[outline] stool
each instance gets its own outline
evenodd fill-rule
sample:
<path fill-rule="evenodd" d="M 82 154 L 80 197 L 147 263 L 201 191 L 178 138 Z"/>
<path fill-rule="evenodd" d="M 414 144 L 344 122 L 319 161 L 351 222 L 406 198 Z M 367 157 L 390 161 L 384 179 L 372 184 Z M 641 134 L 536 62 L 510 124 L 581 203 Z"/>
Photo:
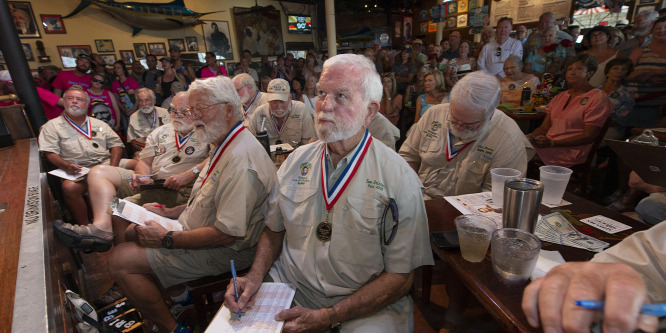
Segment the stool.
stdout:
<path fill-rule="evenodd" d="M 213 316 L 219 309 L 223 302 L 215 302 L 212 295 L 216 292 L 225 291 L 227 286 L 232 278 L 232 274 L 230 272 L 219 275 L 203 277 L 186 283 L 185 284 L 187 288 L 191 293 L 198 323 L 201 330 L 205 330 L 209 322 L 208 318 L 209 312 Z M 237 271 L 237 275 L 240 276 L 247 274 L 249 272 L 249 268 L 243 270 Z"/>

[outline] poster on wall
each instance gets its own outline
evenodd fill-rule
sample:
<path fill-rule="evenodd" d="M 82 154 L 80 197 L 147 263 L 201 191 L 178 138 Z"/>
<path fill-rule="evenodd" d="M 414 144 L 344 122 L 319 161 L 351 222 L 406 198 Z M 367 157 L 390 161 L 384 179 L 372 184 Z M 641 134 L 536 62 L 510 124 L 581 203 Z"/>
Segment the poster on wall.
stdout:
<path fill-rule="evenodd" d="M 150 54 L 152 54 L 156 56 L 166 56 L 166 47 L 164 43 L 148 43 L 148 48 L 150 52 Z"/>
<path fill-rule="evenodd" d="M 46 34 L 65 34 L 66 31 L 61 15 L 40 14 L 41 19 L 43 28 Z"/>
<path fill-rule="evenodd" d="M 181 52 L 186 50 L 185 47 L 185 43 L 183 39 L 168 39 L 169 50 L 173 50 L 172 49 L 181 51 Z"/>
<path fill-rule="evenodd" d="M 404 36 L 403 40 L 406 42 L 407 42 L 411 41 L 412 33 L 412 18 L 410 17 L 404 17 Z"/>
<path fill-rule="evenodd" d="M 35 17 L 33 13 L 31 5 L 29 2 L 15 1 L 8 1 L 8 5 L 11 13 L 13 22 L 19 37 L 20 38 L 39 38 L 41 37 Z"/>
<path fill-rule="evenodd" d="M 30 44 L 28 43 L 22 43 L 22 48 L 25 55 L 25 57 L 27 61 L 33 61 L 35 60 L 33 52 Z"/>
<path fill-rule="evenodd" d="M 278 10 L 271 10 L 265 9 L 258 11 L 251 10 L 247 8 L 242 8 L 234 7 L 233 12 L 234 24 L 238 46 L 240 51 L 249 50 L 253 56 L 274 55 L 279 55 L 284 53 L 284 46 L 282 32 L 281 15 Z"/>
<path fill-rule="evenodd" d="M 186 35 L 185 40 L 187 47 L 187 51 L 192 52 L 200 51 L 199 50 L 197 38 L 196 36 L 187 36 Z"/>
<path fill-rule="evenodd" d="M 397 21 L 395 22 L 394 33 L 394 37 L 397 38 L 401 37 L 402 26 L 402 22 L 401 21 Z"/>
<path fill-rule="evenodd" d="M 140 58 L 146 57 L 147 54 L 148 56 L 148 50 L 146 44 L 147 43 L 134 43 L 133 46 L 134 46 L 134 50 L 136 54 L 137 57 L 142 57 Z"/>
<path fill-rule="evenodd" d="M 220 56 L 226 59 L 233 59 L 233 51 L 231 46 L 228 21 L 208 21 L 203 24 L 203 34 L 206 46 L 207 52 L 213 52 L 216 56 Z"/>

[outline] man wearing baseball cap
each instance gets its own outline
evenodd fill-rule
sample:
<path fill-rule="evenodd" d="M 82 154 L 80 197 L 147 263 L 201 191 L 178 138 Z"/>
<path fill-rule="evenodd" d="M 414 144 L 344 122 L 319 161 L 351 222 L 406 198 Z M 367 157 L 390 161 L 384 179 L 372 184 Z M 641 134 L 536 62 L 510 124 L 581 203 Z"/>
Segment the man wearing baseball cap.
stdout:
<path fill-rule="evenodd" d="M 413 53 L 412 54 L 415 59 L 421 63 L 421 65 L 427 63 L 427 55 L 422 52 L 423 50 L 423 41 L 420 39 L 414 39 L 411 44 L 411 45 L 413 49 Z"/>
<path fill-rule="evenodd" d="M 313 119 L 311 114 L 304 103 L 299 101 L 293 101 L 291 98 L 289 83 L 283 79 L 275 79 L 270 81 L 267 89 L 268 103 L 259 106 L 250 118 L 249 128 L 253 134 L 263 131 L 267 131 L 270 144 L 287 143 L 293 145 L 295 142 L 299 144 L 306 144 L 315 134 Z"/>
<path fill-rule="evenodd" d="M 77 56 L 75 69 L 71 71 L 62 71 L 58 73 L 52 84 L 53 88 L 53 93 L 62 98 L 62 93 L 73 86 L 77 86 L 85 90 L 91 87 L 91 76 L 88 72 L 91 64 L 90 60 L 90 56 L 84 53 L 82 53 Z"/>

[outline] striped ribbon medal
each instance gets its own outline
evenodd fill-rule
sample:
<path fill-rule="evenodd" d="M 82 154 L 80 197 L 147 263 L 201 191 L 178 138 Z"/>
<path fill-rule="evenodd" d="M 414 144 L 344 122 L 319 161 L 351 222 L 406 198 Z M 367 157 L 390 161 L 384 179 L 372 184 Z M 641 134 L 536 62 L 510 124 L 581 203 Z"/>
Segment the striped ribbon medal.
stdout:
<path fill-rule="evenodd" d="M 84 127 L 82 127 L 78 125 L 71 120 L 66 113 L 62 113 L 65 119 L 74 129 L 85 137 L 90 140 L 92 140 L 92 131 L 91 122 L 90 120 L 87 116 Z"/>
<path fill-rule="evenodd" d="M 248 114 L 247 113 L 249 109 L 251 109 L 252 106 L 259 93 L 259 91 L 258 90 L 255 94 L 255 95 L 250 103 L 247 107 L 243 107 L 243 111 L 245 119 L 246 118 L 248 118 Z"/>
<path fill-rule="evenodd" d="M 469 142 L 463 146 L 463 147 L 456 151 L 453 151 L 452 138 L 452 136 L 450 132 L 447 127 L 448 140 L 447 141 L 446 152 L 446 156 L 447 162 L 449 162 L 454 158 L 462 151 L 472 143 L 475 141 L 473 141 Z"/>
<path fill-rule="evenodd" d="M 277 124 L 278 122 L 276 117 L 271 114 L 272 120 L 273 120 L 273 124 L 278 136 L 279 136 L 285 127 L 287 122 L 288 122 L 288 114 L 287 117 L 280 127 L 278 128 Z"/>
<path fill-rule="evenodd" d="M 241 122 L 238 122 L 229 132 L 225 138 L 216 149 L 212 159 L 209 162 L 209 167 L 206 173 L 206 175 L 200 186 L 200 189 L 204 185 L 212 171 L 216 165 L 222 155 L 230 143 L 237 137 L 239 133 L 245 129 Z"/>
<path fill-rule="evenodd" d="M 172 158 L 172 162 L 176 163 L 180 162 L 181 159 L 179 155 L 180 150 L 185 146 L 194 132 L 195 131 L 191 131 L 187 136 L 181 138 L 180 134 L 176 131 L 174 129 L 175 135 L 175 139 L 177 150 L 178 152 L 176 156 Z"/>
<path fill-rule="evenodd" d="M 332 229 L 332 225 L 329 221 L 328 217 L 330 210 L 335 204 L 351 181 L 358 169 L 373 139 L 367 128 L 363 138 L 361 141 L 360 146 L 354 154 L 350 161 L 343 171 L 341 175 L 332 187 L 329 188 L 328 177 L 328 166 L 326 162 L 327 150 L 326 146 L 322 152 L 321 161 L 321 176 L 322 190 L 325 202 L 327 212 L 325 220 L 318 225 L 316 231 L 316 235 L 319 240 L 323 242 L 327 242 L 331 239 Z"/>

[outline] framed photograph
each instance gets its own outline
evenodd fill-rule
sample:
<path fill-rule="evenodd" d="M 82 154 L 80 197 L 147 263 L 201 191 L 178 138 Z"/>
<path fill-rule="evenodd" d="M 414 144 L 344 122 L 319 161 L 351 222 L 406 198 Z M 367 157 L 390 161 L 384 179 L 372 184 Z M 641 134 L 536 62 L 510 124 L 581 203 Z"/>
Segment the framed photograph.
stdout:
<path fill-rule="evenodd" d="M 8 1 L 8 5 L 11 13 L 14 25 L 18 34 L 19 38 L 40 38 L 41 36 L 30 2 L 18 1 Z"/>
<path fill-rule="evenodd" d="M 468 11 L 468 0 L 459 0 L 457 1 L 458 7 L 458 13 L 464 13 Z"/>
<path fill-rule="evenodd" d="M 21 43 L 23 51 L 25 55 L 27 61 L 33 61 L 35 60 L 33 52 L 30 44 L 28 43 Z"/>
<path fill-rule="evenodd" d="M 634 17 L 638 14 L 639 14 L 646 11 L 656 11 L 657 9 L 657 5 L 655 4 L 648 4 L 646 5 L 640 5 L 636 6 L 636 11 L 635 9 Z"/>
<path fill-rule="evenodd" d="M 233 60 L 233 53 L 231 45 L 228 21 L 208 21 L 203 24 L 203 34 L 207 51 L 211 52 L 226 59 Z"/>
<path fill-rule="evenodd" d="M 446 21 L 446 29 L 456 29 L 457 25 L 457 17 L 455 16 L 451 16 L 453 17 L 448 17 Z"/>
<path fill-rule="evenodd" d="M 131 65 L 134 61 L 135 60 L 134 51 L 132 50 L 121 50 L 119 51 L 121 60 L 127 65 Z"/>
<path fill-rule="evenodd" d="M 103 52 L 115 52 L 115 49 L 112 40 L 108 39 L 96 39 L 95 42 L 96 47 L 98 52 L 102 53 Z"/>
<path fill-rule="evenodd" d="M 90 55 L 92 54 L 92 50 L 90 45 L 66 45 L 64 46 L 57 46 L 60 57 L 64 68 L 72 68 L 76 67 L 76 57 L 80 54 L 85 54 Z"/>
<path fill-rule="evenodd" d="M 468 23 L 467 21 L 468 17 L 468 15 L 466 14 L 462 14 L 457 17 L 457 27 L 459 28 L 463 27 L 467 27 Z"/>
<path fill-rule="evenodd" d="M 266 55 L 270 56 L 279 55 L 285 53 L 282 31 L 282 25 L 281 20 L 282 16 L 278 10 L 269 10 L 255 11 L 248 8 L 242 8 L 234 7 L 233 12 L 236 40 L 239 50 L 249 50 L 253 56 L 261 56 Z"/>
<path fill-rule="evenodd" d="M 137 58 L 143 58 L 145 57 L 149 54 L 148 49 L 146 45 L 146 43 L 134 43 L 134 50 Z"/>
<path fill-rule="evenodd" d="M 115 54 L 100 54 L 103 60 L 105 65 L 107 65 L 112 66 L 117 60 L 117 58 Z"/>
<path fill-rule="evenodd" d="M 149 52 L 149 53 L 154 55 L 157 56 L 166 56 L 167 53 L 165 43 L 149 43 L 147 44 Z"/>
<path fill-rule="evenodd" d="M 61 15 L 41 14 L 40 16 L 42 23 L 43 29 L 46 34 L 65 34 L 66 30 Z"/>
<path fill-rule="evenodd" d="M 456 1 L 452 1 L 447 3 L 446 12 L 446 16 L 453 15 L 457 14 L 458 10 L 458 4 Z"/>
<path fill-rule="evenodd" d="M 185 44 L 183 39 L 168 39 L 169 50 L 170 49 L 177 49 L 181 51 L 185 51 Z"/>
<path fill-rule="evenodd" d="M 437 22 L 433 22 L 432 20 L 427 22 L 428 26 L 427 30 L 429 31 L 427 32 L 436 32 L 437 30 Z"/>
<path fill-rule="evenodd" d="M 185 40 L 187 47 L 187 51 L 192 52 L 198 52 L 199 50 L 197 38 L 196 36 L 187 36 L 186 35 Z"/>

